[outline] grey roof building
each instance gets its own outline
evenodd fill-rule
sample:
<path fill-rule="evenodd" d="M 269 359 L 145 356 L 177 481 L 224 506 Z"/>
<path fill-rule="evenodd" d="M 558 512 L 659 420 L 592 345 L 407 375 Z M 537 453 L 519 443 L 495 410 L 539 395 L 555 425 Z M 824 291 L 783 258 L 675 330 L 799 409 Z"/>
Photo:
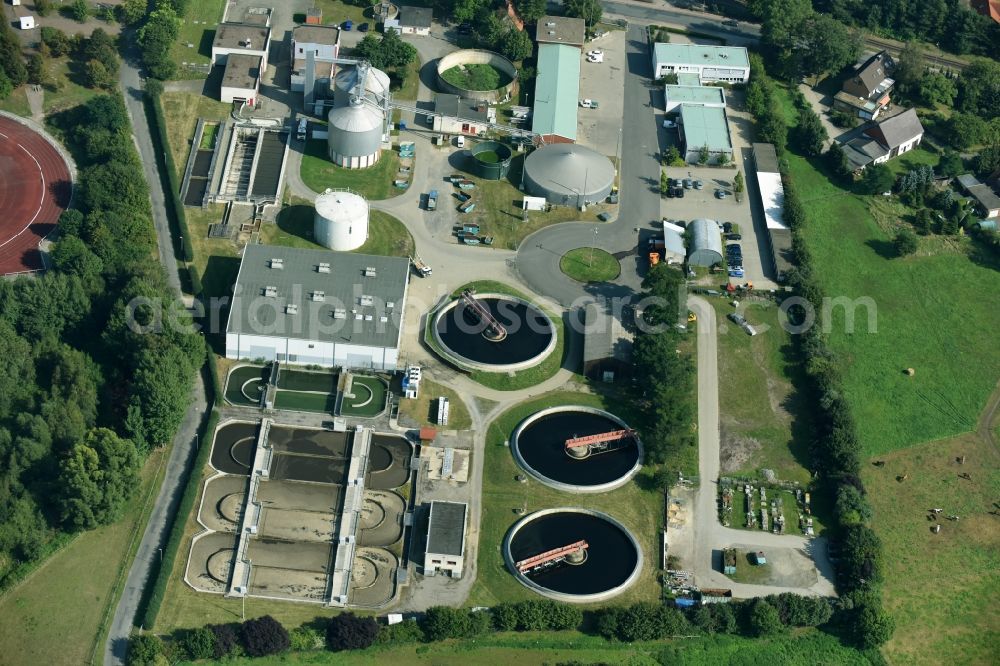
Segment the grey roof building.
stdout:
<path fill-rule="evenodd" d="M 271 28 L 266 24 L 230 23 L 222 23 L 217 26 L 213 40 L 211 60 L 212 64 L 225 64 L 228 55 L 238 53 L 249 55 L 255 55 L 263 58 L 263 67 L 266 68 L 268 61 L 268 51 Z"/>
<path fill-rule="evenodd" d="M 894 69 L 895 64 L 891 56 L 884 50 L 872 56 L 857 68 L 854 75 L 845 80 L 842 87 L 843 91 L 859 98 L 868 99 L 874 97 L 879 98 L 892 88 L 894 81 L 889 77 L 889 73 Z"/>
<path fill-rule="evenodd" d="M 690 234 L 690 243 L 688 261 L 689 265 L 708 267 L 723 262 L 723 248 L 721 230 L 717 222 L 709 219 L 700 218 L 691 221 L 688 226 Z"/>
<path fill-rule="evenodd" d="M 467 505 L 463 503 L 440 501 L 432 501 L 430 508 L 423 568 L 424 575 L 429 576 L 444 573 L 456 578 L 461 577 L 464 567 L 464 557 Z"/>
<path fill-rule="evenodd" d="M 768 230 L 773 262 L 775 266 L 777 282 L 782 282 L 786 279 L 790 270 L 793 266 L 792 259 L 792 234 L 790 229 L 772 228 Z"/>
<path fill-rule="evenodd" d="M 279 360 L 292 363 L 375 369 L 396 369 L 409 271 L 409 259 L 329 251 L 249 244 L 245 248 L 236 283 L 226 331 L 226 358 Z"/>
<path fill-rule="evenodd" d="M 542 147 L 532 152 L 524 161 L 524 181 L 526 191 L 535 196 L 543 196 L 551 204 L 578 206 L 602 201 L 610 194 L 615 175 L 615 168 L 608 158 L 593 150 L 577 144 L 565 143 L 554 143 Z"/>
<path fill-rule="evenodd" d="M 986 218 L 994 218 L 1000 216 L 1000 198 L 989 186 L 982 183 L 971 174 L 964 174 L 957 177 L 958 183 L 967 194 L 975 200 L 979 209 L 979 213 Z"/>
<path fill-rule="evenodd" d="M 845 136 L 842 145 L 848 161 L 853 170 L 860 170 L 870 164 L 884 162 L 908 151 L 920 144 L 924 130 L 914 109 L 908 109 L 902 113 L 883 120 L 871 123 Z"/>
<path fill-rule="evenodd" d="M 536 24 L 536 42 L 540 44 L 545 43 L 569 44 L 581 47 L 585 44 L 585 33 L 586 25 L 584 19 L 580 18 L 547 15 L 540 18 Z"/>

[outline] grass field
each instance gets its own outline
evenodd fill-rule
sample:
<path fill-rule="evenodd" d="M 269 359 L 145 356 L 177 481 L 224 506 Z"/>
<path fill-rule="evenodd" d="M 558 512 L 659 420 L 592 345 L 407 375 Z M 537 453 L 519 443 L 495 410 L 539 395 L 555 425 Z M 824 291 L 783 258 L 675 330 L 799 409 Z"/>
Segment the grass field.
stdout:
<path fill-rule="evenodd" d="M 82 533 L 71 543 L 49 559 L 26 581 L 0 598 L 0 653 L 5 664 L 74 664 L 102 662 L 104 641 L 117 598 L 149 514 L 155 494 L 163 478 L 161 462 L 169 453 L 169 449 L 158 449 L 151 454 L 142 471 L 141 483 L 123 518 L 114 524 Z"/>
<path fill-rule="evenodd" d="M 880 456 L 886 463 L 884 467 L 867 466 L 862 475 L 874 510 L 873 526 L 884 543 L 885 603 L 896 619 L 897 631 L 883 651 L 893 664 L 990 664 L 1000 652 L 1000 643 L 995 604 L 1000 595 L 1000 573 L 995 562 L 1000 543 L 1000 518 L 994 513 L 1000 493 L 1000 453 L 972 433 L 953 438 L 932 442 Z M 940 533 L 932 535 L 926 511 L 933 506 L 943 508 Z M 910 474 L 907 482 L 896 482 L 897 475 Z M 945 520 L 946 515 L 960 515 L 958 522 Z M 965 454 L 967 463 L 959 465 L 955 459 Z M 957 477 L 962 472 L 970 474 L 971 481 Z"/>
<path fill-rule="evenodd" d="M 437 409 L 437 398 L 444 395 L 449 401 L 449 420 L 446 429 L 465 430 L 470 428 L 472 424 L 468 409 L 456 391 L 425 378 L 420 381 L 420 391 L 418 399 L 401 399 L 400 404 L 400 416 L 410 418 L 420 426 L 429 425 L 436 425 Z"/>
<path fill-rule="evenodd" d="M 620 265 L 617 259 L 606 251 L 594 248 L 577 248 L 566 253 L 560 260 L 560 270 L 569 277 L 580 282 L 605 282 L 615 279 L 620 273 Z"/>
<path fill-rule="evenodd" d="M 616 206 L 601 204 L 589 206 L 585 212 L 571 206 L 557 206 L 548 211 L 530 211 L 526 220 L 521 205 L 524 194 L 518 188 L 522 178 L 523 154 L 515 154 L 512 159 L 507 178 L 499 180 L 486 180 L 467 173 L 462 175 L 477 184 L 475 190 L 470 191 L 477 205 L 475 211 L 463 216 L 463 220 L 480 224 L 483 234 L 494 236 L 494 247 L 515 250 L 527 235 L 553 224 L 572 221 L 598 222 L 597 215 L 602 212 L 615 211 Z M 448 190 L 446 200 L 458 205 Z"/>
<path fill-rule="evenodd" d="M 12 93 L 5 99 L 0 101 L 0 110 L 24 117 L 30 117 L 31 111 L 27 98 L 26 90 L 28 86 L 22 85 L 12 91 Z"/>
<path fill-rule="evenodd" d="M 779 479 L 807 484 L 810 478 L 806 465 L 809 458 L 809 405 L 804 404 L 792 385 L 803 381 L 802 368 L 791 354 L 791 337 L 779 324 L 779 308 L 772 302 L 749 301 L 741 312 L 761 333 L 750 337 L 724 318 L 733 310 L 727 299 L 711 299 L 720 325 L 718 362 L 721 421 L 721 449 L 723 473 L 759 478 L 761 469 L 773 469 Z"/>
<path fill-rule="evenodd" d="M 689 666 L 746 665 L 766 663 L 783 666 L 856 666 L 881 663 L 877 654 L 869 656 L 840 645 L 836 638 L 813 629 L 806 629 L 772 637 L 755 639 L 719 635 L 666 641 L 624 644 L 607 642 L 602 638 L 573 631 L 551 632 L 500 633 L 463 640 L 427 644 L 375 647 L 362 651 L 332 653 L 324 652 L 303 652 L 253 659 L 228 659 L 221 663 L 243 666 L 274 666 L 278 664 L 342 664 L 346 666 L 377 664 L 392 664 L 396 666 L 452 666 L 485 665 L 489 666 L 559 664 L 606 664 L 618 666 L 659 666 L 665 664 Z"/>
<path fill-rule="evenodd" d="M 215 147 L 215 142 L 219 132 L 220 124 L 216 123 L 207 123 L 203 128 L 201 140 L 199 146 L 199 150 L 211 150 Z"/>
<path fill-rule="evenodd" d="M 556 330 L 557 342 L 551 353 L 540 363 L 536 366 L 512 373 L 489 372 L 476 370 L 469 373 L 470 378 L 487 387 L 499 390 L 517 390 L 533 386 L 553 376 L 561 368 L 566 350 L 566 332 L 561 318 L 543 309 L 544 313 L 550 318 Z M 503 283 L 489 280 L 484 280 L 465 284 L 453 292 L 452 296 L 457 298 L 463 290 L 470 288 L 479 293 L 499 293 L 515 296 L 531 302 L 531 298 L 519 291 L 510 287 Z M 433 317 L 428 317 L 425 332 L 425 339 L 432 348 L 436 348 L 430 329 L 433 323 Z"/>
<path fill-rule="evenodd" d="M 511 451 L 505 444 L 512 431 L 522 419 L 539 410 L 550 406 L 575 404 L 604 408 L 628 420 L 620 404 L 595 394 L 561 392 L 519 405 L 500 416 L 488 429 L 485 451 L 477 579 L 469 598 L 469 605 L 490 605 L 503 601 L 537 598 L 535 594 L 515 580 L 505 567 L 500 549 L 504 534 L 519 518 L 514 509 L 523 509 L 528 513 L 545 508 L 568 506 L 591 508 L 609 513 L 628 527 L 643 548 L 645 561 L 642 575 L 631 588 L 615 599 L 614 603 L 659 600 L 661 589 L 656 576 L 659 566 L 659 530 L 662 524 L 662 494 L 657 490 L 643 489 L 649 485 L 646 479 L 637 480 L 611 492 L 596 494 L 570 494 L 554 490 L 530 478 L 524 484 L 514 479 L 524 472 L 515 464 Z"/>
<path fill-rule="evenodd" d="M 306 143 L 305 152 L 302 158 L 300 173 L 303 182 L 314 191 L 321 192 L 328 188 L 337 189 L 349 189 L 369 200 L 383 200 L 402 193 L 406 190 L 397 189 L 393 185 L 399 166 L 399 153 L 395 148 L 391 150 L 383 150 L 378 162 L 373 166 L 361 169 L 350 169 L 338 166 L 332 163 L 328 154 L 326 140 L 311 140 Z"/>
<path fill-rule="evenodd" d="M 204 73 L 199 74 L 194 70 L 183 67 L 184 62 L 206 65 L 210 63 L 212 42 L 215 36 L 216 26 L 222 19 L 224 0 L 199 0 L 197 2 L 188 3 L 184 19 L 182 20 L 178 38 L 171 51 L 171 60 L 178 65 L 178 78 L 205 77 Z M 230 21 L 241 21 L 241 17 L 229 16 Z"/>
<path fill-rule="evenodd" d="M 303 199 L 293 198 L 290 205 L 286 205 L 279 213 L 275 224 L 266 224 L 262 226 L 261 235 L 262 242 L 266 244 L 311 249 L 325 249 L 313 241 L 315 208 Z M 413 255 L 415 245 L 411 235 L 402 222 L 391 215 L 382 211 L 370 209 L 368 240 L 354 252 L 380 256 L 397 256 L 404 257 Z"/>
<path fill-rule="evenodd" d="M 228 118 L 232 106 L 195 93 L 181 92 L 163 92 L 160 97 L 167 128 L 168 141 L 175 166 L 178 171 L 178 177 L 182 176 L 186 165 L 198 118 L 206 118 L 206 120 L 220 121 Z M 185 209 L 189 216 L 192 209 Z"/>
<path fill-rule="evenodd" d="M 877 331 L 868 329 L 864 307 L 858 310 L 853 334 L 847 330 L 844 308 L 838 308 L 823 322 L 830 327 L 829 341 L 844 370 L 844 388 L 858 424 L 860 438 L 867 455 L 874 455 L 970 430 L 1000 374 L 1000 357 L 990 336 L 982 333 L 1000 328 L 1000 311 L 994 298 L 1000 287 L 1000 260 L 982 253 L 967 236 L 926 243 L 916 255 L 895 259 L 890 237 L 875 221 L 869 211 L 869 197 L 849 194 L 829 181 L 818 163 L 793 154 L 785 154 L 809 219 L 803 234 L 814 261 L 814 270 L 827 297 L 871 298 L 877 315 Z M 904 375 L 905 368 L 915 368 L 915 377 Z"/>
<path fill-rule="evenodd" d="M 56 86 L 53 90 L 51 85 L 44 92 L 43 112 L 47 115 L 82 104 L 103 91 L 86 87 L 80 84 L 81 78 L 78 69 L 80 65 L 73 63 L 66 57 L 47 59 L 45 66 L 48 80 Z"/>

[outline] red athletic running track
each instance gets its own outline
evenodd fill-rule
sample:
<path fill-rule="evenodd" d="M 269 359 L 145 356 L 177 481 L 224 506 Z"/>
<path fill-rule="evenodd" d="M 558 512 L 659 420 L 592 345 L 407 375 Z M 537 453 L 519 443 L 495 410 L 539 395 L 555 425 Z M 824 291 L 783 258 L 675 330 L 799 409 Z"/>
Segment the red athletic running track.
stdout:
<path fill-rule="evenodd" d="M 42 269 L 43 265 L 38 246 L 39 242 L 55 228 L 59 215 L 69 204 L 72 186 L 66 164 L 55 148 L 39 134 L 12 119 L 0 115 L 0 275 Z"/>

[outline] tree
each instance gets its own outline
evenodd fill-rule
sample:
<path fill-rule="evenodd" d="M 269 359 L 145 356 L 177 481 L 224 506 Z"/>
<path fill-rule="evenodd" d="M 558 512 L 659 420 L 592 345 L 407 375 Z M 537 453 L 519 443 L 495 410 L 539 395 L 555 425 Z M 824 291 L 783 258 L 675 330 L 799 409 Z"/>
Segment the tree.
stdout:
<path fill-rule="evenodd" d="M 397 69 L 405 67 L 417 57 L 417 53 L 415 47 L 403 41 L 397 32 L 389 29 L 381 38 L 377 38 L 373 33 L 367 33 L 354 50 L 357 57 L 368 60 L 373 66 L 379 69 Z"/>
<path fill-rule="evenodd" d="M 579 18 L 583 18 L 587 26 L 591 27 L 600 22 L 603 15 L 603 9 L 601 3 L 597 0 L 564 0 L 563 7 L 566 16 Z"/>
<path fill-rule="evenodd" d="M 127 666 L 155 666 L 163 658 L 164 646 L 162 640 L 154 634 L 145 634 L 133 633 L 129 639 L 126 661 Z"/>
<path fill-rule="evenodd" d="M 887 165 L 882 163 L 878 164 L 870 164 L 863 170 L 860 185 L 861 193 L 870 194 L 876 194 L 891 190 L 894 183 L 895 179 L 891 170 Z"/>
<path fill-rule="evenodd" d="M 925 208 L 921 208 L 915 215 L 913 225 L 918 234 L 924 236 L 930 234 L 932 227 L 932 215 L 931 211 Z"/>
<path fill-rule="evenodd" d="M 748 625 L 752 635 L 759 637 L 776 634 L 782 630 L 783 626 L 780 618 L 777 609 L 765 600 L 758 598 L 752 602 L 748 616 Z"/>
<path fill-rule="evenodd" d="M 835 176 L 843 180 L 847 178 L 851 175 L 851 170 L 846 155 L 841 146 L 837 141 L 833 141 L 826 153 L 827 160 L 831 170 Z"/>
<path fill-rule="evenodd" d="M 896 60 L 896 67 L 893 73 L 893 77 L 896 81 L 898 86 L 905 92 L 910 93 L 918 88 L 921 78 L 925 75 L 926 64 L 922 49 L 918 42 L 911 40 L 906 43 Z"/>
<path fill-rule="evenodd" d="M 954 151 L 946 151 L 941 158 L 936 169 L 939 174 L 946 177 L 953 178 L 961 174 L 966 172 L 965 166 L 960 154 Z"/>
<path fill-rule="evenodd" d="M 1000 142 L 996 142 L 985 148 L 978 154 L 974 160 L 974 167 L 977 174 L 984 178 L 991 176 L 993 173 L 1000 169 Z"/>
<path fill-rule="evenodd" d="M 345 612 L 330 619 L 327 624 L 326 637 L 326 642 L 329 649 L 334 651 L 360 649 L 365 649 L 374 643 L 379 631 L 379 627 L 373 617 L 359 617 L 350 612 Z"/>
<path fill-rule="evenodd" d="M 950 145 L 959 150 L 966 150 L 974 145 L 984 143 L 989 133 L 989 124 L 980 117 L 971 113 L 955 112 L 944 124 L 945 134 Z"/>
<path fill-rule="evenodd" d="M 722 152 L 719 156 L 717 161 L 720 166 L 725 166 L 729 164 L 730 160 L 730 155 L 726 152 Z"/>
<path fill-rule="evenodd" d="M 861 35 L 830 16 L 813 12 L 798 28 L 802 40 L 799 76 L 810 76 L 830 72 L 836 72 L 857 61 L 861 53 L 862 47 Z"/>
<path fill-rule="evenodd" d="M 872 510 L 866 499 L 854 485 L 848 484 L 843 484 L 838 487 L 836 497 L 836 515 L 842 525 L 868 522 L 872 516 Z M 899 247 L 901 231 L 894 241 L 897 251 L 900 255 L 911 254 L 916 251 L 916 235 L 905 229 L 909 235 L 909 240 L 904 242 L 908 243 L 912 240 L 913 250 L 907 251 Z"/>
<path fill-rule="evenodd" d="M 920 97 L 926 105 L 931 106 L 939 104 L 947 106 L 951 106 L 957 94 L 957 88 L 953 80 L 939 73 L 929 72 L 921 80 L 919 86 L 919 91 Z"/>
<path fill-rule="evenodd" d="M 241 631 L 242 644 L 247 654 L 252 657 L 259 657 L 278 653 L 288 649 L 290 645 L 290 640 L 287 630 L 275 619 L 268 614 L 259 618 L 247 620 L 242 624 Z"/>
<path fill-rule="evenodd" d="M 738 170 L 734 177 L 733 182 L 733 189 L 738 198 L 745 190 L 745 182 L 741 172 Z"/>
<path fill-rule="evenodd" d="M 221 659 L 233 653 L 240 646 L 240 625 L 235 623 L 230 624 L 210 625 L 206 627 L 211 630 L 215 639 L 214 647 L 213 658 L 217 659 Z"/>
<path fill-rule="evenodd" d="M 171 77 L 176 68 L 175 64 L 170 58 L 170 50 L 178 35 L 181 21 L 175 12 L 168 6 L 160 4 L 157 9 L 150 13 L 147 21 L 138 31 L 137 40 L 141 50 L 144 63 L 154 77 L 165 80 Z"/>
<path fill-rule="evenodd" d="M 51 12 L 52 8 L 52 0 L 35 0 L 34 7 L 35 5 L 35 10 L 40 16 L 44 17 L 48 16 Z"/>
<path fill-rule="evenodd" d="M 28 56 L 26 63 L 27 75 L 27 82 L 40 85 L 46 82 L 44 63 L 44 57 L 39 53 L 33 53 Z"/>
<path fill-rule="evenodd" d="M 74 0 L 72 4 L 69 7 L 70 16 L 79 23 L 85 23 L 89 16 L 89 8 L 86 0 Z"/>
<path fill-rule="evenodd" d="M 15 35 L 8 22 L 4 20 L 0 26 L 0 69 L 4 72 L 12 87 L 15 88 L 23 84 L 27 79 L 27 71 L 19 38 Z"/>
<path fill-rule="evenodd" d="M 144 0 L 124 0 L 124 2 L 118 6 L 117 10 L 118 14 L 118 19 L 123 25 L 130 26 L 136 24 L 144 18 L 147 8 L 147 2 Z"/>
<path fill-rule="evenodd" d="M 703 145 L 700 149 L 699 147 L 697 163 L 700 165 L 704 165 L 708 162 L 710 155 L 709 149 L 707 145 Z"/>
<path fill-rule="evenodd" d="M 459 609 L 443 606 L 435 606 L 427 609 L 421 625 L 429 641 L 435 642 L 451 638 L 460 638 L 468 635 L 470 630 L 469 613 L 463 609 Z"/>
<path fill-rule="evenodd" d="M 881 582 L 882 576 L 881 571 L 882 545 L 880 540 L 873 530 L 862 524 L 846 526 L 844 534 L 841 561 L 840 572 L 845 588 L 853 590 Z"/>
<path fill-rule="evenodd" d="M 99 60 L 89 60 L 84 67 L 84 76 L 87 86 L 93 88 L 101 88 L 110 90 L 116 86 L 117 82 L 115 78 Z"/>
<path fill-rule="evenodd" d="M 62 521 L 70 529 L 87 529 L 117 521 L 139 482 L 140 459 L 134 445 L 108 429 L 98 428 L 89 432 L 83 441 L 75 445 L 60 465 L 57 503 Z"/>
<path fill-rule="evenodd" d="M 666 171 L 661 169 L 660 176 L 659 185 L 659 189 L 661 196 L 665 196 L 669 190 L 670 185 L 670 181 L 666 173 Z"/>
<path fill-rule="evenodd" d="M 963 70 L 959 82 L 959 93 L 957 103 L 959 109 L 964 112 L 976 115 L 986 120 L 1000 116 L 1000 63 L 988 60 L 977 60 Z"/>
<path fill-rule="evenodd" d="M 215 636 L 211 630 L 206 627 L 202 627 L 185 631 L 182 636 L 179 642 L 181 646 L 191 660 L 210 659 L 214 657 L 215 643 Z"/>
<path fill-rule="evenodd" d="M 663 160 L 667 166 L 676 166 L 678 163 L 683 161 L 676 145 L 671 145 L 664 151 Z"/>
<path fill-rule="evenodd" d="M 828 137 L 826 130 L 817 114 L 808 108 L 804 108 L 799 112 L 798 123 L 794 129 L 793 140 L 801 152 L 807 156 L 817 156 L 822 153 L 824 144 Z"/>
<path fill-rule="evenodd" d="M 534 24 L 540 18 L 546 14 L 546 0 L 516 0 L 515 7 L 519 16 L 528 24 Z"/>
<path fill-rule="evenodd" d="M 525 31 L 508 30 L 501 39 L 498 45 L 499 52 L 512 61 L 520 61 L 531 55 L 532 49 L 532 43 L 530 38 Z"/>
<path fill-rule="evenodd" d="M 855 610 L 852 630 L 849 634 L 855 638 L 862 649 L 875 649 L 886 643 L 891 637 L 895 628 L 895 623 L 892 617 L 883 609 L 879 603 L 868 603 Z"/>

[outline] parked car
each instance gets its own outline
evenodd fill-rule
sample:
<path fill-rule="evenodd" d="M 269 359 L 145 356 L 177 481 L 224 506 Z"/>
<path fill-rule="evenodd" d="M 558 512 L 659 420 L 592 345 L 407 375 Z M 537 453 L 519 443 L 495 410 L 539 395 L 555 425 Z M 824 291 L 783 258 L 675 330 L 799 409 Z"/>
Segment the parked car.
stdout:
<path fill-rule="evenodd" d="M 731 243 L 726 245 L 726 252 L 741 252 L 742 250 L 741 245 L 737 243 Z"/>
<path fill-rule="evenodd" d="M 675 192 L 675 188 L 671 187 L 668 187 L 666 191 L 666 197 L 669 198 L 673 198 L 676 196 Z"/>
<path fill-rule="evenodd" d="M 458 28 L 458 34 L 471 34 L 473 31 L 473 27 L 471 23 L 462 23 Z"/>
<path fill-rule="evenodd" d="M 346 31 L 351 31 L 353 26 L 353 24 L 352 20 L 345 20 L 342 25 L 342 28 Z"/>
<path fill-rule="evenodd" d="M 723 222 L 722 229 L 723 227 L 723 232 L 728 234 L 728 233 L 732 232 L 732 228 L 733 226 L 732 222 Z"/>
<path fill-rule="evenodd" d="M 366 22 L 364 23 L 359 24 L 357 30 L 360 32 L 367 32 L 369 29 L 369 23 Z"/>
<path fill-rule="evenodd" d="M 662 124 L 663 128 L 668 128 L 668 129 L 677 127 L 676 126 L 676 122 L 668 119 L 664 119 Z"/>
<path fill-rule="evenodd" d="M 465 146 L 465 136 L 463 135 L 458 135 L 455 139 L 455 143 L 456 147 L 460 148 L 464 148 Z"/>
<path fill-rule="evenodd" d="M 699 180 L 694 180 L 694 189 L 700 190 L 704 189 L 704 186 L 703 181 Z"/>
<path fill-rule="evenodd" d="M 689 178 L 687 178 L 683 180 L 683 187 L 686 189 L 691 189 L 693 186 L 693 180 Z"/>
<path fill-rule="evenodd" d="M 740 241 L 742 238 L 741 234 L 732 232 L 725 234 L 725 239 L 731 241 Z"/>
<path fill-rule="evenodd" d="M 722 22 L 723 25 L 731 27 L 738 27 L 739 24 L 737 20 L 733 19 L 729 19 Z"/>
<path fill-rule="evenodd" d="M 674 188 L 675 196 L 678 198 L 684 198 L 685 194 L 684 189 L 683 187 L 676 187 Z"/>
<path fill-rule="evenodd" d="M 587 52 L 586 55 L 589 57 L 603 57 L 604 53 L 602 49 L 594 49 Z"/>
<path fill-rule="evenodd" d="M 737 313 L 734 312 L 727 314 L 727 318 L 735 324 L 741 326 L 747 323 L 745 318 Z"/>
<path fill-rule="evenodd" d="M 720 189 L 718 189 L 715 193 L 716 198 L 721 199 L 725 199 L 728 197 L 728 193 L 724 190 Z"/>

